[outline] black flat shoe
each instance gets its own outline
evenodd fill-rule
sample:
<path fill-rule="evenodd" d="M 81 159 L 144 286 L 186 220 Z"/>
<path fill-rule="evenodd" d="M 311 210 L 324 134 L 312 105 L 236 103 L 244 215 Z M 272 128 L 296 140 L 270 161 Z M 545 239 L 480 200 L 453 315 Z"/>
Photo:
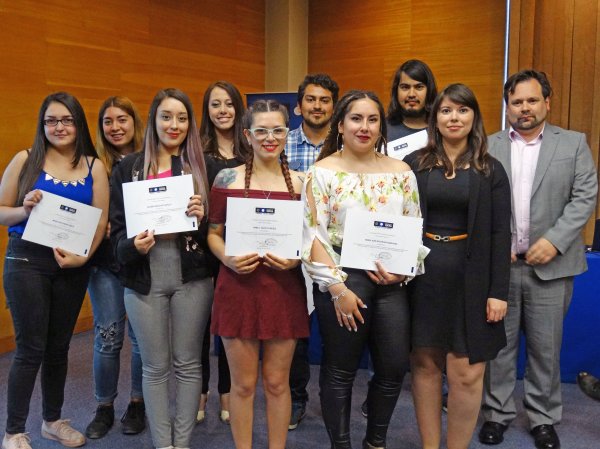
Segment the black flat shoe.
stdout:
<path fill-rule="evenodd" d="M 85 432 L 86 436 L 91 439 L 98 439 L 105 436 L 113 425 L 114 421 L 114 406 L 112 405 L 100 405 L 98 406 L 93 420 L 88 425 Z"/>
<path fill-rule="evenodd" d="M 145 420 L 145 403 L 140 401 L 136 402 L 132 401 L 129 404 L 126 412 L 121 419 L 122 427 L 122 433 L 128 435 L 134 435 L 143 431 L 146 427 Z"/>
<path fill-rule="evenodd" d="M 496 422 L 490 421 L 486 421 L 482 426 L 479 433 L 479 441 L 483 444 L 492 445 L 496 445 L 502 443 L 504 439 L 503 435 L 507 428 L 507 426 Z"/>
<path fill-rule="evenodd" d="M 577 383 L 582 391 L 588 396 L 596 400 L 600 401 L 600 380 L 592 375 L 586 372 L 580 372 L 577 377 Z"/>
<path fill-rule="evenodd" d="M 534 437 L 535 445 L 537 449 L 560 449 L 560 443 L 559 438 L 553 426 L 554 425 L 539 425 L 530 430 L 530 434 Z"/>

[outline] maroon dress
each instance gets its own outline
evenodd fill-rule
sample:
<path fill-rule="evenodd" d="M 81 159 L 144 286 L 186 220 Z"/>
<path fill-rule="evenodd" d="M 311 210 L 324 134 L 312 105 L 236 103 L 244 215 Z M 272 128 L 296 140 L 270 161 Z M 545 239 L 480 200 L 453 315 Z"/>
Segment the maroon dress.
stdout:
<path fill-rule="evenodd" d="M 239 275 L 221 263 L 220 269 L 215 289 L 212 316 L 211 332 L 222 337 L 251 338 L 263 340 L 275 338 L 305 338 L 309 336 L 309 322 L 306 301 L 305 285 L 300 266 L 292 270 L 278 271 L 261 264 L 251 274 Z M 213 187 L 211 193 L 209 223 L 222 224 L 226 222 L 227 197 L 244 198 L 244 189 L 225 189 Z M 289 192 L 271 192 L 269 199 L 290 200 Z M 249 190 L 249 198 L 264 198 L 263 191 Z"/>

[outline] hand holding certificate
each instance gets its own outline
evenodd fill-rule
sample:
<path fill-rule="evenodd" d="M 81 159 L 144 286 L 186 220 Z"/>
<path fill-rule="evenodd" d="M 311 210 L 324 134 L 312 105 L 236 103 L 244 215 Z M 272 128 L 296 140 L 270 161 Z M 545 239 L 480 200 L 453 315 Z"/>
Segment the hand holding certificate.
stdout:
<path fill-rule="evenodd" d="M 418 251 L 422 238 L 422 218 L 395 215 L 381 214 L 355 209 L 350 209 L 346 216 L 340 264 L 345 267 L 379 271 L 375 262 L 379 262 L 387 272 L 397 274 L 414 276 L 416 271 Z"/>
<path fill-rule="evenodd" d="M 32 208 L 22 239 L 49 247 L 62 249 L 80 256 L 87 257 L 103 210 L 85 204 L 62 197 L 42 190 L 42 198 L 36 206 Z"/>
<path fill-rule="evenodd" d="M 186 213 L 190 199 L 194 194 L 192 175 L 182 175 L 127 183 L 123 183 L 123 196 L 128 239 L 148 230 L 154 230 L 154 235 L 198 230 L 198 219 L 194 216 L 187 216 Z"/>
<path fill-rule="evenodd" d="M 277 268 L 281 265 L 281 259 L 299 259 L 302 241 L 302 223 L 303 205 L 300 201 L 284 200 L 273 200 L 229 197 L 227 201 L 227 216 L 225 246 L 225 256 L 236 256 L 255 253 L 263 257 L 267 252 L 277 256 L 268 262 Z"/>

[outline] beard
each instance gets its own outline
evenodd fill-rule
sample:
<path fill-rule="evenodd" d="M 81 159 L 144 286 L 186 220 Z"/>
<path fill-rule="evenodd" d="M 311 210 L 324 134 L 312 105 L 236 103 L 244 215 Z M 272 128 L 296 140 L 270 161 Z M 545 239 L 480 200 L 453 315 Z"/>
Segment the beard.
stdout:
<path fill-rule="evenodd" d="M 426 111 L 424 106 L 420 109 L 407 109 L 402 106 L 400 106 L 402 111 L 402 115 L 405 117 L 410 118 L 424 118 L 426 115 Z"/>
<path fill-rule="evenodd" d="M 526 130 L 533 129 L 537 127 L 544 121 L 546 117 L 529 116 L 530 120 L 528 121 L 523 121 L 519 119 L 513 122 L 510 122 L 510 125 L 516 130 Z"/>
<path fill-rule="evenodd" d="M 330 120 L 324 120 L 321 122 L 316 122 L 312 120 L 310 116 L 304 117 L 303 115 L 303 120 L 306 125 L 311 128 L 317 130 L 319 130 L 329 126 L 330 124 Z"/>

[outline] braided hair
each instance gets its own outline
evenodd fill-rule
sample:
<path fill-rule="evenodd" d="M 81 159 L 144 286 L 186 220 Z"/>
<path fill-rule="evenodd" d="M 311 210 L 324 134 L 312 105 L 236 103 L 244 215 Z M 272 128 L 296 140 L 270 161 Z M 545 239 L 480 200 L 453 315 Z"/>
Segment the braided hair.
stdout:
<path fill-rule="evenodd" d="M 247 111 L 244 117 L 244 125 L 245 129 L 250 129 L 253 122 L 253 117 L 255 113 L 278 112 L 282 114 L 286 127 L 289 123 L 289 118 L 287 108 L 275 100 L 261 100 L 256 101 Z M 290 175 L 287 157 L 284 150 L 280 155 L 280 164 L 283 176 L 289 193 L 292 200 L 294 200 L 296 195 Z M 248 199 L 248 193 L 250 186 L 254 155 L 251 147 L 245 162 L 245 178 L 244 197 Z"/>

